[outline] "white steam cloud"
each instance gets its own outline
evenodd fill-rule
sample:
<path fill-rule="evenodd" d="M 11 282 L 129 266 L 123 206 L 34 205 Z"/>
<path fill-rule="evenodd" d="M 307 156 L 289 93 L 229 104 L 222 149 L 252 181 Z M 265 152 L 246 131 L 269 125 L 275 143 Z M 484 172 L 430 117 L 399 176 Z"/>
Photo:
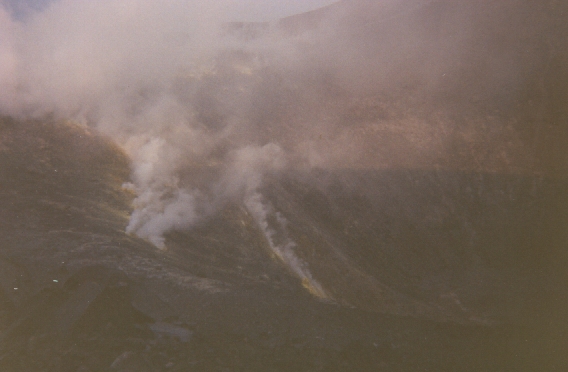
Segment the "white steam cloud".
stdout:
<path fill-rule="evenodd" d="M 491 17 L 473 6 L 453 7 L 444 5 L 418 16 L 408 15 L 436 1 L 344 1 L 317 16 L 284 22 L 244 24 L 226 22 L 235 20 L 235 0 L 96 0 L 54 0 L 16 20 L 5 0 L 0 7 L 0 114 L 23 118 L 40 118 L 47 115 L 74 120 L 97 129 L 123 147 L 132 160 L 131 182 L 125 185 L 136 193 L 135 206 L 127 231 L 147 239 L 159 247 L 165 247 L 164 234 L 173 229 L 185 229 L 219 210 L 229 199 L 243 201 L 279 256 L 296 268 L 299 277 L 311 279 L 292 253 L 294 242 L 285 239 L 279 244 L 267 221 L 271 215 L 283 232 L 285 221 L 263 199 L 260 191 L 264 174 L 314 166 L 421 166 L 438 160 L 446 146 L 446 133 L 462 133 L 449 129 L 448 113 L 423 110 L 428 100 L 434 102 L 441 95 L 471 99 L 475 94 L 493 98 L 505 85 L 512 95 L 528 62 L 513 59 L 507 50 L 496 48 L 490 56 L 473 55 L 465 45 L 477 40 L 471 24 L 472 14 Z M 484 67 L 476 76 L 467 74 L 472 57 Z M 477 141 L 476 132 L 463 124 L 469 138 Z M 267 1 L 255 0 L 266 7 Z"/>
<path fill-rule="evenodd" d="M 260 184 L 263 171 L 283 168 L 286 158 L 277 144 L 249 141 L 244 116 L 251 102 L 245 91 L 251 83 L 241 77 L 247 72 L 236 71 L 230 61 L 215 61 L 222 51 L 230 52 L 242 46 L 237 38 L 222 35 L 224 22 L 232 16 L 226 12 L 234 5 L 232 1 L 190 1 L 106 0 L 101 1 L 59 0 L 51 3 L 43 11 L 31 14 L 22 21 L 14 21 L 6 9 L 0 7 L 0 112 L 17 117 L 41 117 L 48 114 L 76 120 L 95 127 L 118 142 L 132 159 L 132 182 L 126 185 L 136 192 L 135 209 L 126 231 L 148 239 L 160 248 L 164 246 L 164 233 L 170 230 L 187 228 L 211 213 L 224 200 L 254 192 Z M 195 108 L 200 103 L 216 107 Z M 228 71 L 218 71 L 223 63 Z M 200 176 L 208 179 L 196 181 Z"/>

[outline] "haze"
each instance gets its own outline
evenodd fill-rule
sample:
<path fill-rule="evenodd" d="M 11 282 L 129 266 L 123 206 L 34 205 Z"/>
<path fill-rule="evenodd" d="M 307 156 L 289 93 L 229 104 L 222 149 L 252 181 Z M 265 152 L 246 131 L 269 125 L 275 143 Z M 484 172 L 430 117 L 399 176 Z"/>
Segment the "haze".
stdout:
<path fill-rule="evenodd" d="M 330 2 L 291 2 L 237 1 L 60 0 L 48 3 L 31 2 L 15 11 L 15 1 L 5 1 L 0 9 L 0 113 L 23 119 L 50 117 L 82 123 L 110 137 L 131 157 L 132 177 L 125 187 L 136 193 L 135 208 L 127 231 L 148 239 L 161 248 L 165 246 L 164 233 L 173 229 L 185 229 L 214 214 L 228 201 L 242 200 L 261 225 L 269 207 L 259 193 L 265 175 L 320 167 L 447 167 L 491 171 L 534 172 L 538 164 L 536 155 L 524 145 L 523 133 L 516 129 L 518 101 L 536 81 L 543 62 L 539 31 L 546 26 L 545 21 L 530 18 L 532 5 L 517 0 L 514 14 L 497 2 L 473 2 L 458 6 L 446 1 L 344 1 L 311 19 L 295 18 L 269 25 L 232 25 L 226 21 L 273 19 Z M 549 39 L 550 50 L 561 39 Z M 427 7 L 428 11 L 414 14 L 415 10 Z"/>

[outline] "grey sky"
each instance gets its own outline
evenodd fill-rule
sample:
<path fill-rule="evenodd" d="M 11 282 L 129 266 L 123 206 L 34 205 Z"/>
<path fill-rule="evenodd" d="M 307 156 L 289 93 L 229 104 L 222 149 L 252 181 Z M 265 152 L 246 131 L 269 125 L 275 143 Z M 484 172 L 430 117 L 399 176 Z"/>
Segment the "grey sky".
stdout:
<path fill-rule="evenodd" d="M 338 0 L 232 0 L 230 6 L 226 9 L 228 20 L 237 21 L 268 21 L 316 9 L 328 5 Z M 58 0 L 0 0 L 0 3 L 5 5 L 15 14 L 17 18 L 23 18 L 25 14 L 31 10 L 40 10 L 50 3 Z"/>
<path fill-rule="evenodd" d="M 328 5 L 338 0 L 234 0 L 233 8 L 229 10 L 231 16 L 234 20 L 249 21 L 267 21 L 284 17 L 312 10 Z"/>

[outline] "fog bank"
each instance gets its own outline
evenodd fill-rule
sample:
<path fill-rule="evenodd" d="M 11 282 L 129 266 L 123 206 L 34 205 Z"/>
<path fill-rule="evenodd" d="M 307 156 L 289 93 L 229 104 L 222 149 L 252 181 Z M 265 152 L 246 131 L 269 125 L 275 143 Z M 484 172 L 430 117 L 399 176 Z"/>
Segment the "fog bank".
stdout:
<path fill-rule="evenodd" d="M 265 224 L 270 207 L 259 193 L 264 175 L 314 168 L 399 167 L 466 169 L 478 171 L 537 172 L 542 141 L 528 146 L 529 139 L 544 135 L 535 129 L 554 112 L 555 123 L 565 123 L 566 67 L 562 68 L 557 79 L 550 79 L 558 62 L 566 59 L 560 5 L 509 1 L 484 1 L 459 4 L 449 1 L 341 1 L 323 11 L 265 23 L 227 23 L 236 20 L 232 1 L 81 0 L 57 0 L 19 20 L 5 6 L 0 8 L 0 113 L 19 118 L 41 118 L 49 115 L 82 123 L 113 139 L 126 151 L 132 162 L 132 178 L 125 186 L 137 194 L 128 230 L 164 248 L 164 234 L 173 229 L 185 229 L 214 214 L 229 201 L 244 202 L 274 248 L 286 259 L 288 242 L 278 247 Z M 527 117 L 537 124 L 527 129 Z M 307 275 L 298 263 L 298 275 Z"/>

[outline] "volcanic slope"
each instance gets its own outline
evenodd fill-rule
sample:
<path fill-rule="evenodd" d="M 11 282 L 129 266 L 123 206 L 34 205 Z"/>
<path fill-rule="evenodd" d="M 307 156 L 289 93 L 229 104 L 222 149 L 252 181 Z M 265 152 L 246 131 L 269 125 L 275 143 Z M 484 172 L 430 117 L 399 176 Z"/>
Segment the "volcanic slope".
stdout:
<path fill-rule="evenodd" d="M 2 118 L 1 180 L 2 230 L 2 364 L 4 370 L 54 370 L 88 368 L 96 370 L 133 365 L 150 370 L 194 368 L 204 370 L 226 366 L 254 369 L 370 369 L 378 365 L 392 371 L 417 367 L 474 369 L 501 364 L 527 370 L 537 365 L 554 366 L 561 362 L 561 344 L 564 269 L 560 267 L 562 227 L 566 221 L 566 183 L 539 178 L 440 171 L 321 171 L 270 178 L 261 192 L 288 221 L 288 235 L 296 244 L 295 252 L 328 295 L 325 299 L 310 294 L 303 282 L 273 254 L 266 239 L 243 204 L 230 204 L 222 213 L 191 230 L 168 234 L 168 250 L 162 251 L 140 239 L 125 234 L 132 196 L 120 187 L 128 178 L 128 161 L 115 145 L 77 125 L 51 121 L 19 122 Z M 553 328 L 532 317 L 544 311 Z"/>
<path fill-rule="evenodd" d="M 564 348 L 568 332 L 567 253 L 568 197 L 566 144 L 568 139 L 566 6 L 561 2 L 486 1 L 477 6 L 445 1 L 415 1 L 403 2 L 343 1 L 324 11 L 285 20 L 275 26 L 292 38 L 326 25 L 329 16 L 336 27 L 330 37 L 304 46 L 302 68 L 270 66 L 247 70 L 254 53 L 228 52 L 247 68 L 235 69 L 229 57 L 224 68 L 200 81 L 207 89 L 196 102 L 197 117 L 210 132 L 223 129 L 223 94 L 250 89 L 263 108 L 248 115 L 255 141 L 263 144 L 276 137 L 284 152 L 301 157 L 307 153 L 326 154 L 284 171 L 266 172 L 257 191 L 265 208 L 260 213 L 238 197 L 224 202 L 218 211 L 190 227 L 166 232 L 164 250 L 126 232 L 136 195 L 122 187 L 132 177 L 132 162 L 118 145 L 94 130 L 67 121 L 50 118 L 31 120 L 0 118 L 0 369 L 8 371 L 301 370 L 565 370 L 568 362 Z M 272 25 L 264 25 L 246 40 L 253 42 Z M 206 179 L 208 167 L 190 170 Z M 184 77 L 180 84 L 192 84 L 194 77 Z M 268 94 L 280 82 L 276 98 Z M 360 69 L 336 68 L 344 64 Z"/>

